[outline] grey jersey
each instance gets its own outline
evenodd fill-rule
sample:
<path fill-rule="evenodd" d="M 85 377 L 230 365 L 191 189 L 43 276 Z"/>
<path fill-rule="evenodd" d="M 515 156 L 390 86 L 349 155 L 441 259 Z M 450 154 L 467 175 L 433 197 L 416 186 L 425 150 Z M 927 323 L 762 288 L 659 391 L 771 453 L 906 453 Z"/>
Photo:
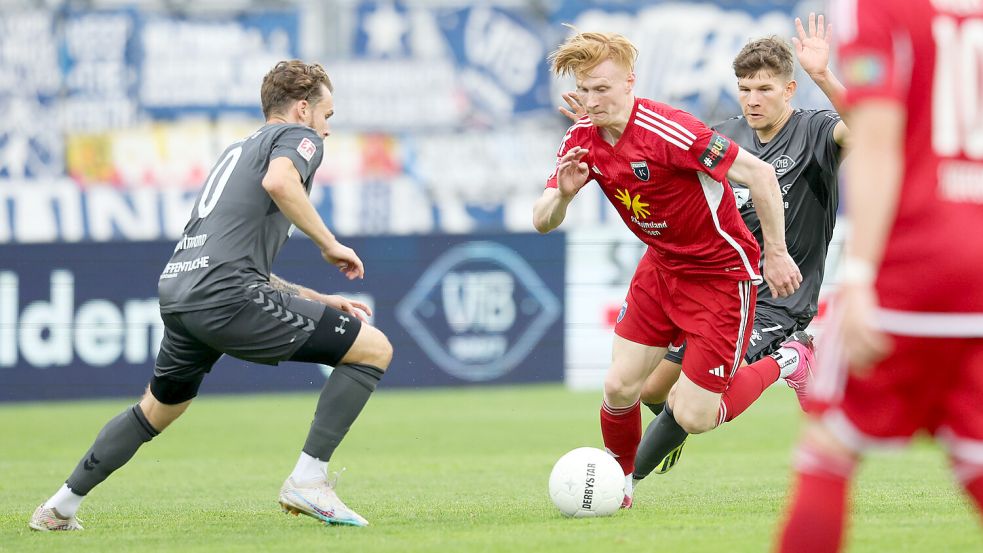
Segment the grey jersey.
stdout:
<path fill-rule="evenodd" d="M 714 127 L 750 153 L 775 167 L 784 202 L 787 246 L 790 254 L 802 273 L 803 281 L 800 288 L 789 298 L 772 298 L 770 289 L 764 281 L 759 287 L 757 301 L 783 308 L 796 318 L 812 317 L 816 314 L 828 247 L 832 235 L 839 200 L 837 180 L 838 169 L 841 159 L 841 150 L 833 138 L 833 129 L 840 120 L 838 113 L 828 110 L 795 110 L 786 124 L 772 140 L 763 145 L 743 117 L 732 118 Z M 763 249 L 763 240 L 760 222 L 748 189 L 742 185 L 733 183 L 738 207 L 745 222 Z"/>
<path fill-rule="evenodd" d="M 193 207 L 191 216 L 169 262 L 165 267 L 158 284 L 161 313 L 184 312 L 231 304 L 243 300 L 245 287 L 252 283 L 269 281 L 273 260 L 289 236 L 292 226 L 261 185 L 272 158 L 285 157 L 292 161 L 308 194 L 314 173 L 323 157 L 323 141 L 310 127 L 294 124 L 267 124 L 244 140 L 230 145 L 223 153 L 209 175 Z"/>

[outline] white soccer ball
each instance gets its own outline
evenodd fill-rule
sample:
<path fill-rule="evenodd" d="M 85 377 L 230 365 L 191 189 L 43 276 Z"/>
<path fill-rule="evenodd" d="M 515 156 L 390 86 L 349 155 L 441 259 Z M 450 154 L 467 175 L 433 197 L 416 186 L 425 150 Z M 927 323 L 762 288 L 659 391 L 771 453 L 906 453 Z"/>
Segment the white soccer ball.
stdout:
<path fill-rule="evenodd" d="M 553 467 L 549 480 L 549 492 L 551 500 L 564 515 L 576 518 L 606 516 L 613 514 L 619 509 L 624 498 L 626 479 L 618 462 L 609 454 L 603 450 L 589 447 L 582 447 L 573 450 L 562 456 Z"/>

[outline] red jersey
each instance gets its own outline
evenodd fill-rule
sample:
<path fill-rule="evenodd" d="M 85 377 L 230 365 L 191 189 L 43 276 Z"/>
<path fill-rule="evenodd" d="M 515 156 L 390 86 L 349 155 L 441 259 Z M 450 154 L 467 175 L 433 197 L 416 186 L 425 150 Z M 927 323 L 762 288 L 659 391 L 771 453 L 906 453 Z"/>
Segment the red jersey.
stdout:
<path fill-rule="evenodd" d="M 758 272 L 760 252 L 757 243 L 740 216 L 731 188 L 725 177 L 739 151 L 739 146 L 725 136 L 713 131 L 687 112 L 647 99 L 637 98 L 624 132 L 615 145 L 609 145 L 586 116 L 577 121 L 565 134 L 558 153 L 558 159 L 577 146 L 587 149 L 589 153 L 582 159 L 589 167 L 589 179 L 597 183 L 629 228 L 657 254 L 656 259 L 664 269 L 683 275 L 723 277 L 728 279 L 762 281 Z M 558 187 L 555 169 L 546 187 Z"/>
<path fill-rule="evenodd" d="M 908 111 L 904 135 L 904 170 L 896 218 L 890 231 L 876 284 L 882 311 L 879 318 L 884 329 L 895 334 L 983 336 L 983 206 L 983 86 L 980 79 L 983 54 L 978 45 L 983 41 L 983 3 L 979 0 L 909 0 L 902 5 L 894 0 L 847 0 L 834 7 L 840 35 L 839 56 L 844 84 L 848 91 L 846 103 L 851 106 L 868 99 L 885 99 L 903 104 Z"/>

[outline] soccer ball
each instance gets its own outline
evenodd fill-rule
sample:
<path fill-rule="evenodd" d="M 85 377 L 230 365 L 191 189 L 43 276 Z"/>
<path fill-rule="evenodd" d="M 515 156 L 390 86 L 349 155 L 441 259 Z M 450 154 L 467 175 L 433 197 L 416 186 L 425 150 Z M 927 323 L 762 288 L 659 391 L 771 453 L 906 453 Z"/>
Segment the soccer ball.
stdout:
<path fill-rule="evenodd" d="M 603 450 L 589 447 L 582 447 L 573 450 L 562 456 L 553 467 L 549 480 L 549 492 L 551 500 L 564 515 L 576 518 L 606 516 L 613 514 L 619 509 L 624 498 L 626 479 L 620 466 L 612 456 Z"/>

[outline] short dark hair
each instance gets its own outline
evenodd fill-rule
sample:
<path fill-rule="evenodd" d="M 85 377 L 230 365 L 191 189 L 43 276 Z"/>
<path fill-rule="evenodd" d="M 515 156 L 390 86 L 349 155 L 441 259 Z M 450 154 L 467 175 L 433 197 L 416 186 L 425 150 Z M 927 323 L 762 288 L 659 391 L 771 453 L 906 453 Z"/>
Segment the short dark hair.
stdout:
<path fill-rule="evenodd" d="M 781 76 L 791 80 L 794 74 L 793 55 L 790 47 L 784 39 L 776 36 L 772 36 L 751 41 L 746 44 L 734 60 L 733 67 L 735 74 L 739 79 L 754 76 L 763 70 L 775 76 Z"/>
<path fill-rule="evenodd" d="M 264 77 L 261 88 L 261 103 L 264 117 L 268 118 L 272 115 L 279 113 L 292 103 L 301 100 L 305 100 L 315 103 L 321 99 L 321 87 L 322 83 L 331 93 L 334 88 L 324 68 L 318 63 L 305 63 L 299 59 L 279 61 Z"/>

